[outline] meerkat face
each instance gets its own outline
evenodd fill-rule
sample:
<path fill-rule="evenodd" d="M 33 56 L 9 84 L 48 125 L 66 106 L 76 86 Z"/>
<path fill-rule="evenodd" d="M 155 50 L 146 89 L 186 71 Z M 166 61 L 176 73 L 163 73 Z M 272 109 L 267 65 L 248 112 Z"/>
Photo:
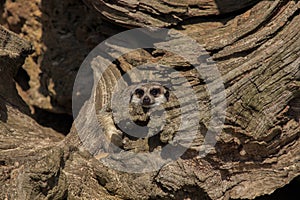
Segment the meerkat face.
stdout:
<path fill-rule="evenodd" d="M 169 98 L 169 93 L 168 89 L 161 85 L 157 83 L 149 83 L 145 84 L 142 84 L 136 87 L 134 91 L 131 94 L 130 102 L 133 103 L 138 104 L 145 108 L 151 108 L 167 102 Z"/>

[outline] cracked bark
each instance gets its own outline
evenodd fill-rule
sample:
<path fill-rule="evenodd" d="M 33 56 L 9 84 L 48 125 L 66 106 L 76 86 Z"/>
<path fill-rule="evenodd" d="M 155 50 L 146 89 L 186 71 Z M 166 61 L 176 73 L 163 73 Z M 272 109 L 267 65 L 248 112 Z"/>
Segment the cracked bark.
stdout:
<path fill-rule="evenodd" d="M 21 50 L 16 50 L 13 58 L 6 48 L 13 49 L 7 45 L 0 45 L 6 59 L 0 67 L 7 65 L 0 79 L 11 83 L 10 88 L 0 86 L 1 96 L 1 142 L 0 159 L 2 190 L 0 194 L 1 199 L 45 199 L 49 198 L 58 199 L 66 198 L 73 199 L 91 198 L 89 199 L 224 199 L 253 198 L 274 192 L 300 175 L 300 167 L 299 84 L 299 60 L 300 37 L 299 29 L 300 17 L 299 13 L 300 3 L 296 1 L 240 1 L 241 5 L 229 4 L 222 7 L 219 1 L 210 1 L 199 3 L 176 1 L 121 1 L 111 3 L 99 0 L 85 0 L 89 4 L 96 8 L 101 15 L 119 25 L 130 27 L 143 27 L 149 25 L 164 27 L 172 27 L 196 40 L 205 47 L 213 57 L 222 76 L 226 91 L 226 120 L 221 133 L 217 138 L 217 143 L 210 153 L 204 158 L 197 157 L 197 150 L 189 150 L 180 158 L 162 167 L 159 171 L 138 174 L 121 172 L 108 167 L 98 161 L 83 148 L 74 126 L 69 135 L 60 143 L 61 137 L 54 132 L 39 126 L 26 115 L 21 113 L 25 108 L 16 109 L 13 105 L 22 106 L 21 100 L 17 101 L 17 93 L 9 93 L 13 87 L 13 76 L 17 66 L 22 63 Z M 206 85 L 193 68 L 179 56 L 159 50 L 139 50 L 120 57 L 116 63 L 110 66 L 101 80 L 95 97 L 99 110 L 110 101 L 110 95 L 112 88 L 120 78 L 122 73 L 127 72 L 137 66 L 148 63 L 159 63 L 175 69 L 188 80 L 197 95 L 198 102 L 202 105 L 199 120 L 203 125 L 203 133 L 208 127 L 210 105 Z M 120 159 L 131 159 L 130 155 L 125 152 Z M 201 137 L 195 141 L 195 146 L 201 145 Z M 82 110 L 87 112 L 89 101 L 87 101 Z M 100 146 L 91 153 L 102 152 Z M 16 38 L 10 42 L 17 43 L 21 39 Z M 87 127 L 86 133 L 94 127 Z M 130 77 L 134 83 L 136 77 Z M 84 119 L 90 119 L 89 113 Z M 110 154 L 102 155 L 109 158 Z M 120 51 L 117 46 L 114 51 Z M 132 159 L 133 166 L 136 160 Z"/>

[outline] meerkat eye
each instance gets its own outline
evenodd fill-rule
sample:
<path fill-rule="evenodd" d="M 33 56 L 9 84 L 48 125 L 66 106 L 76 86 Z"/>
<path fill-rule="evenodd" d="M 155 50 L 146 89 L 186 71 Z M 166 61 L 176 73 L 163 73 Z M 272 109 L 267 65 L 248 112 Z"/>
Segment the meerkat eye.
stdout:
<path fill-rule="evenodd" d="M 140 89 L 136 89 L 135 92 L 135 93 L 140 99 L 144 94 L 144 90 Z"/>
<path fill-rule="evenodd" d="M 150 90 L 150 94 L 156 97 L 156 96 L 160 95 L 161 91 L 159 88 L 155 88 Z"/>

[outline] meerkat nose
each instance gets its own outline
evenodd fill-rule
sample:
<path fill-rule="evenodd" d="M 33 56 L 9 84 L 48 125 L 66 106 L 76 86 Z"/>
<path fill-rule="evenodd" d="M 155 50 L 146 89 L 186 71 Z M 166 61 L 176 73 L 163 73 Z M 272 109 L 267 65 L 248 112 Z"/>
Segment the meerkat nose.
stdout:
<path fill-rule="evenodd" d="M 150 100 L 151 101 L 149 97 L 147 96 L 146 95 L 143 99 L 143 104 L 150 104 Z"/>

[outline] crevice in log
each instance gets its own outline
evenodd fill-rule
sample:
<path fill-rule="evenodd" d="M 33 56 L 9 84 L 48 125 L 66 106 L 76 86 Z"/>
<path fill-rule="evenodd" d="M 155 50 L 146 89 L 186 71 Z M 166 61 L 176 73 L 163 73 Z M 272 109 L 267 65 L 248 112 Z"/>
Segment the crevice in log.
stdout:
<path fill-rule="evenodd" d="M 273 199 L 280 200 L 297 200 L 299 196 L 300 180 L 300 176 L 299 176 L 295 178 L 291 181 L 291 182 L 283 187 L 276 190 L 272 194 L 260 196 L 260 197 L 255 198 L 255 200 L 275 200 Z"/>
<path fill-rule="evenodd" d="M 270 23 L 271 19 L 276 16 L 283 6 L 287 4 L 289 1 L 290 0 L 285 0 L 283 1 L 277 1 L 277 3 L 274 2 L 275 5 L 271 5 L 274 6 L 274 7 L 271 12 L 268 12 L 268 14 L 260 24 L 259 24 L 253 29 L 237 38 L 237 41 L 247 37 L 253 34 L 254 34 L 269 23 Z"/>
<path fill-rule="evenodd" d="M 289 105 L 289 109 L 287 114 L 288 116 L 289 117 L 297 121 L 298 122 L 300 122 L 300 94 L 298 94 L 287 104 Z"/>
<path fill-rule="evenodd" d="M 213 59 L 216 61 L 225 61 L 229 59 L 239 58 L 240 57 L 244 57 L 256 51 L 262 44 L 260 44 L 260 45 L 240 51 L 234 52 L 228 55 L 223 56 L 219 56 L 218 53 L 222 50 L 224 49 L 220 49 L 216 51 L 214 51 L 212 52 L 213 56 Z"/>
<path fill-rule="evenodd" d="M 17 73 L 14 78 L 18 84 L 19 84 L 22 89 L 22 90 L 26 91 L 30 89 L 29 80 L 30 82 L 30 77 L 27 72 L 26 70 L 25 70 L 21 67 L 20 67 Z"/>
<path fill-rule="evenodd" d="M 172 25 L 169 27 L 167 28 L 175 28 L 179 30 L 182 29 L 184 25 L 190 25 L 202 23 L 211 22 L 220 22 L 224 25 L 226 25 L 226 24 L 237 16 L 242 14 L 249 10 L 255 6 L 255 3 L 252 4 L 239 10 L 234 11 L 229 13 L 222 13 L 218 15 L 216 15 L 200 16 L 190 17 L 181 21 L 179 21 L 176 25 Z"/>
<path fill-rule="evenodd" d="M 202 200 L 211 200 L 208 195 L 207 195 L 203 189 L 193 185 L 185 185 L 185 186 L 176 191 L 173 195 L 174 195 L 174 199 L 185 199 Z"/>
<path fill-rule="evenodd" d="M 5 102 L 6 102 L 5 100 L 1 95 L 0 93 L 0 121 L 5 122 L 3 123 L 7 122 L 8 116 L 6 104 Z"/>
<path fill-rule="evenodd" d="M 111 63 L 115 64 L 115 65 L 119 71 L 120 71 L 121 75 L 122 76 L 126 74 L 126 72 L 122 69 L 120 61 L 117 59 L 115 60 Z"/>
<path fill-rule="evenodd" d="M 67 135 L 70 131 L 73 121 L 73 116 L 72 116 L 68 114 L 61 114 L 53 113 L 43 109 L 34 106 L 34 113 L 32 117 L 42 126 L 51 128 L 56 131 L 65 135 Z"/>
<path fill-rule="evenodd" d="M 145 4 L 141 3 L 139 3 L 136 10 L 143 11 L 143 14 L 145 14 L 153 18 L 153 19 L 157 19 L 165 23 L 165 24 L 169 24 L 169 25 L 165 27 L 169 27 L 170 25 L 174 25 L 181 21 L 180 17 L 178 15 L 175 19 L 174 15 L 177 13 L 175 11 L 174 14 L 172 12 L 168 13 L 163 13 L 159 10 L 155 8 L 150 5 Z"/>

